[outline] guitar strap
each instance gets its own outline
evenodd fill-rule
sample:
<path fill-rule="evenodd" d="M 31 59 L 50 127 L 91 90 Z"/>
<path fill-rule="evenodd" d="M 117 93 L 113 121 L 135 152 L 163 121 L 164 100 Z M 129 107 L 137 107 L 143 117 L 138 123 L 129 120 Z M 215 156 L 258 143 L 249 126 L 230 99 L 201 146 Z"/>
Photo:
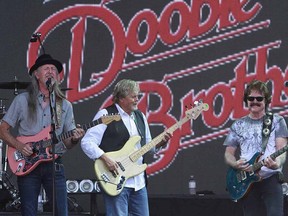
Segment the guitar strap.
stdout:
<path fill-rule="evenodd" d="M 55 117 L 54 121 L 55 119 L 55 124 L 56 128 L 60 128 L 61 124 L 62 108 L 63 100 L 59 98 L 59 99 L 56 100 L 56 108 Z"/>
<path fill-rule="evenodd" d="M 132 112 L 132 117 L 136 125 L 137 130 L 141 138 L 141 142 L 140 140 L 141 146 L 144 146 L 146 143 L 145 126 L 144 119 L 143 121 L 142 113 L 136 110 Z M 138 122 L 141 121 L 143 122 Z"/>
<path fill-rule="evenodd" d="M 262 153 L 264 154 L 268 141 L 271 131 L 272 124 L 273 120 L 273 114 L 271 112 L 267 112 L 263 122 L 262 139 Z M 285 182 L 284 179 L 282 171 L 277 173 L 278 180 L 281 184 Z"/>
<path fill-rule="evenodd" d="M 265 116 L 263 121 L 262 134 L 262 152 L 264 153 L 266 148 L 271 131 L 272 124 L 273 120 L 273 113 L 269 112 L 267 112 Z"/>

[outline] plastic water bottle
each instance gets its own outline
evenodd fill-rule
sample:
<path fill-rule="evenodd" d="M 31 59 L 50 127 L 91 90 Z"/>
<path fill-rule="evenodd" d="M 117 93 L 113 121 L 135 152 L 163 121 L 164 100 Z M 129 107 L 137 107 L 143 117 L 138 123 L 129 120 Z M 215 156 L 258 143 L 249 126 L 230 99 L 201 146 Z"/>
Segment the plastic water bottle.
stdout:
<path fill-rule="evenodd" d="M 189 186 L 189 194 L 192 195 L 196 195 L 196 183 L 195 179 L 193 175 L 191 175 L 189 179 L 189 183 L 188 188 Z"/>

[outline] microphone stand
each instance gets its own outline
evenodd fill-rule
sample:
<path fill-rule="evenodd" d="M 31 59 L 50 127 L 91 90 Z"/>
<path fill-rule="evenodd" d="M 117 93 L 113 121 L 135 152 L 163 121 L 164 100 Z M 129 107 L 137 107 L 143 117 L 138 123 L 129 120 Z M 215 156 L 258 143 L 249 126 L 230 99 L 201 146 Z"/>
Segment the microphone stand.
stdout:
<path fill-rule="evenodd" d="M 52 159 L 53 167 L 52 171 L 53 189 L 53 196 L 52 200 L 53 216 L 55 215 L 55 178 L 55 146 L 58 142 L 55 129 L 55 122 L 54 118 L 55 114 L 53 104 L 56 104 L 56 101 L 52 101 L 57 99 L 53 98 L 53 86 L 48 86 L 49 96 L 50 104 L 49 102 L 51 117 L 51 129 L 50 134 L 52 142 Z"/>

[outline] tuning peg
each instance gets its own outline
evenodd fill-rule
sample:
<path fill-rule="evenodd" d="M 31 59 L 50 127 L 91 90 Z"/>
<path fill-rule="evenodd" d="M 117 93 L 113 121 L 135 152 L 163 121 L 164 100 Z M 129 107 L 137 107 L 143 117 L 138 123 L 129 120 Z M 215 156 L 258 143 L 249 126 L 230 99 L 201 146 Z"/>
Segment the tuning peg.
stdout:
<path fill-rule="evenodd" d="M 197 106 L 199 102 L 198 101 L 194 101 L 194 105 Z"/>

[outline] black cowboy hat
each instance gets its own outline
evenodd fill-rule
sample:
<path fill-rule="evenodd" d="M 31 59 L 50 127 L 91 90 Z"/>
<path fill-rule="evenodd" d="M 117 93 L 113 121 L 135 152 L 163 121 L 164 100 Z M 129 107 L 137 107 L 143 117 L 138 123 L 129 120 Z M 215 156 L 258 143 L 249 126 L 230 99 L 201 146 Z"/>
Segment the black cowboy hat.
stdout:
<path fill-rule="evenodd" d="M 57 60 L 52 58 L 49 54 L 43 54 L 39 56 L 35 62 L 35 64 L 31 67 L 29 71 L 29 75 L 31 76 L 33 72 L 41 66 L 47 64 L 53 64 L 57 69 L 59 74 L 61 72 L 63 68 L 62 63 Z"/>

